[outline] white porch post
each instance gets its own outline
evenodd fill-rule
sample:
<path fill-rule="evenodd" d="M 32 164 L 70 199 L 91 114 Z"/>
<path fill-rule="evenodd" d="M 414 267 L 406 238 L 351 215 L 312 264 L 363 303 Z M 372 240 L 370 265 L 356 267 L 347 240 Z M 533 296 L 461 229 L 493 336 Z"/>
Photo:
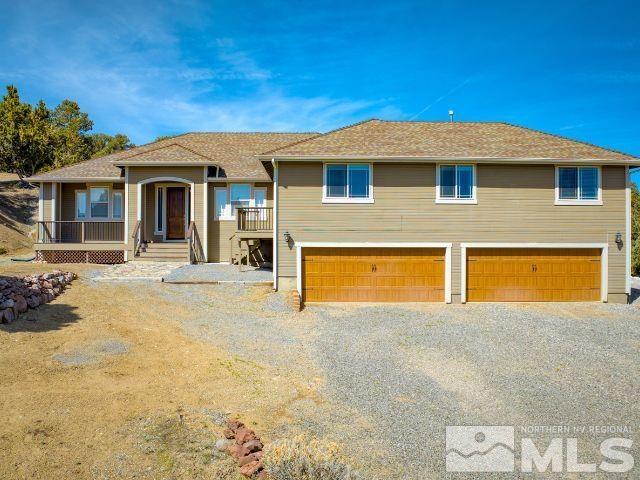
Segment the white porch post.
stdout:
<path fill-rule="evenodd" d="M 202 244 L 204 256 L 204 262 L 206 263 L 208 260 L 208 200 L 208 166 L 205 166 L 203 170 L 204 170 L 203 179 L 203 186 L 204 190 L 203 195 L 203 235 Z"/>
<path fill-rule="evenodd" d="M 52 230 L 52 235 L 55 240 L 56 235 L 57 227 L 56 229 L 57 213 L 58 187 L 58 183 L 52 183 L 51 202 L 51 210 Z"/>
<path fill-rule="evenodd" d="M 125 244 L 124 257 L 124 261 L 127 262 L 128 260 L 128 250 L 129 228 L 129 174 L 128 167 L 125 166 L 125 177 L 124 200 L 124 236 L 123 240 Z"/>

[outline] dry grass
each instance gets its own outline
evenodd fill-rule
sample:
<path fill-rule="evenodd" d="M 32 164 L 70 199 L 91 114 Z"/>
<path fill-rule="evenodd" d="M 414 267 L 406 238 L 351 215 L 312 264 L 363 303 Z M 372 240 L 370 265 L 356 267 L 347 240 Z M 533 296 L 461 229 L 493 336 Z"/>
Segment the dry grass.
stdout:
<path fill-rule="evenodd" d="M 8 264 L 0 267 L 0 275 L 47 271 L 57 267 L 78 272 L 80 278 L 57 299 L 9 325 L 0 325 L 0 384 L 3 392 L 0 398 L 0 479 L 23 478 L 41 479 L 60 478 L 151 478 L 155 479 L 236 478 L 229 468 L 226 455 L 216 452 L 213 446 L 222 429 L 220 419 L 226 414 L 238 414 L 260 432 L 265 428 L 265 423 L 274 421 L 272 414 L 295 395 L 287 378 L 277 377 L 265 366 L 250 366 L 208 343 L 186 336 L 176 319 L 191 313 L 171 300 L 137 284 L 94 284 L 85 277 L 89 270 L 102 267 L 81 265 Z M 111 342 L 126 346 L 126 353 L 82 356 L 100 342 Z M 70 357 L 80 360 L 75 364 L 66 364 L 57 359 Z"/>
<path fill-rule="evenodd" d="M 16 175 L 0 172 L 0 255 L 10 255 L 26 253 L 32 250 L 33 241 L 30 234 L 34 227 L 34 223 L 37 217 L 38 197 L 38 188 L 24 188 L 18 183 Z"/>

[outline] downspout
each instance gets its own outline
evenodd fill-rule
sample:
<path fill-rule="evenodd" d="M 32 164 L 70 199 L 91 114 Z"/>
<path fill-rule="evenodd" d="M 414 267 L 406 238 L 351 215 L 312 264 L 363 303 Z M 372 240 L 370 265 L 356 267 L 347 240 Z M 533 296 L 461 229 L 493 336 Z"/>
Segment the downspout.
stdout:
<path fill-rule="evenodd" d="M 625 292 L 628 296 L 628 301 L 630 301 L 631 289 L 631 277 L 632 261 L 631 257 L 632 243 L 631 226 L 632 222 L 631 187 L 630 170 L 629 166 L 625 166 L 625 238 L 624 242 L 625 254 Z"/>
<path fill-rule="evenodd" d="M 274 158 L 271 160 L 274 170 L 274 212 L 273 219 L 274 217 L 273 234 L 273 286 L 274 290 L 278 291 L 278 241 L 279 237 L 278 230 L 278 165 Z"/>

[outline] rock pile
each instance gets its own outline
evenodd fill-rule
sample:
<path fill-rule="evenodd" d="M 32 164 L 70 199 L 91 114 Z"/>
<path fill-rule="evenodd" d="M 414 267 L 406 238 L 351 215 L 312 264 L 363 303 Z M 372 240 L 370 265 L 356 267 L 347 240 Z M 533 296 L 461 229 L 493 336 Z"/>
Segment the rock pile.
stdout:
<path fill-rule="evenodd" d="M 262 454 L 263 444 L 254 431 L 245 426 L 242 422 L 235 420 L 231 420 L 226 423 L 228 427 L 224 431 L 224 436 L 230 441 L 234 441 L 226 448 L 232 456 L 237 459 L 241 474 L 249 478 L 258 473 L 258 478 L 263 479 L 267 478 L 262 465 Z"/>
<path fill-rule="evenodd" d="M 36 308 L 40 305 L 50 302 L 60 294 L 76 277 L 75 273 L 56 270 L 52 272 L 40 275 L 29 275 L 22 277 L 14 277 L 0 276 L 0 323 L 10 323 L 17 319 L 19 315 L 25 312 L 30 308 Z"/>

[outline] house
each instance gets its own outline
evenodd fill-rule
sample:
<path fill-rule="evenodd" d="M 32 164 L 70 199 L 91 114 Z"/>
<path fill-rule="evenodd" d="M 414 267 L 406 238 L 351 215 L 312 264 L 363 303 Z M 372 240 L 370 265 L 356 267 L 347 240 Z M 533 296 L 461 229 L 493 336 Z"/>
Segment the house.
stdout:
<path fill-rule="evenodd" d="M 297 290 L 303 301 L 434 301 L 452 303 L 479 301 L 591 301 L 626 302 L 630 293 L 630 169 L 640 164 L 639 158 L 518 126 L 491 122 L 403 122 L 370 120 L 323 134 L 188 134 L 36 176 L 32 180 L 41 184 L 39 234 L 36 249 L 43 259 L 117 262 L 149 258 L 189 258 L 195 261 L 272 262 L 275 288 Z"/>

